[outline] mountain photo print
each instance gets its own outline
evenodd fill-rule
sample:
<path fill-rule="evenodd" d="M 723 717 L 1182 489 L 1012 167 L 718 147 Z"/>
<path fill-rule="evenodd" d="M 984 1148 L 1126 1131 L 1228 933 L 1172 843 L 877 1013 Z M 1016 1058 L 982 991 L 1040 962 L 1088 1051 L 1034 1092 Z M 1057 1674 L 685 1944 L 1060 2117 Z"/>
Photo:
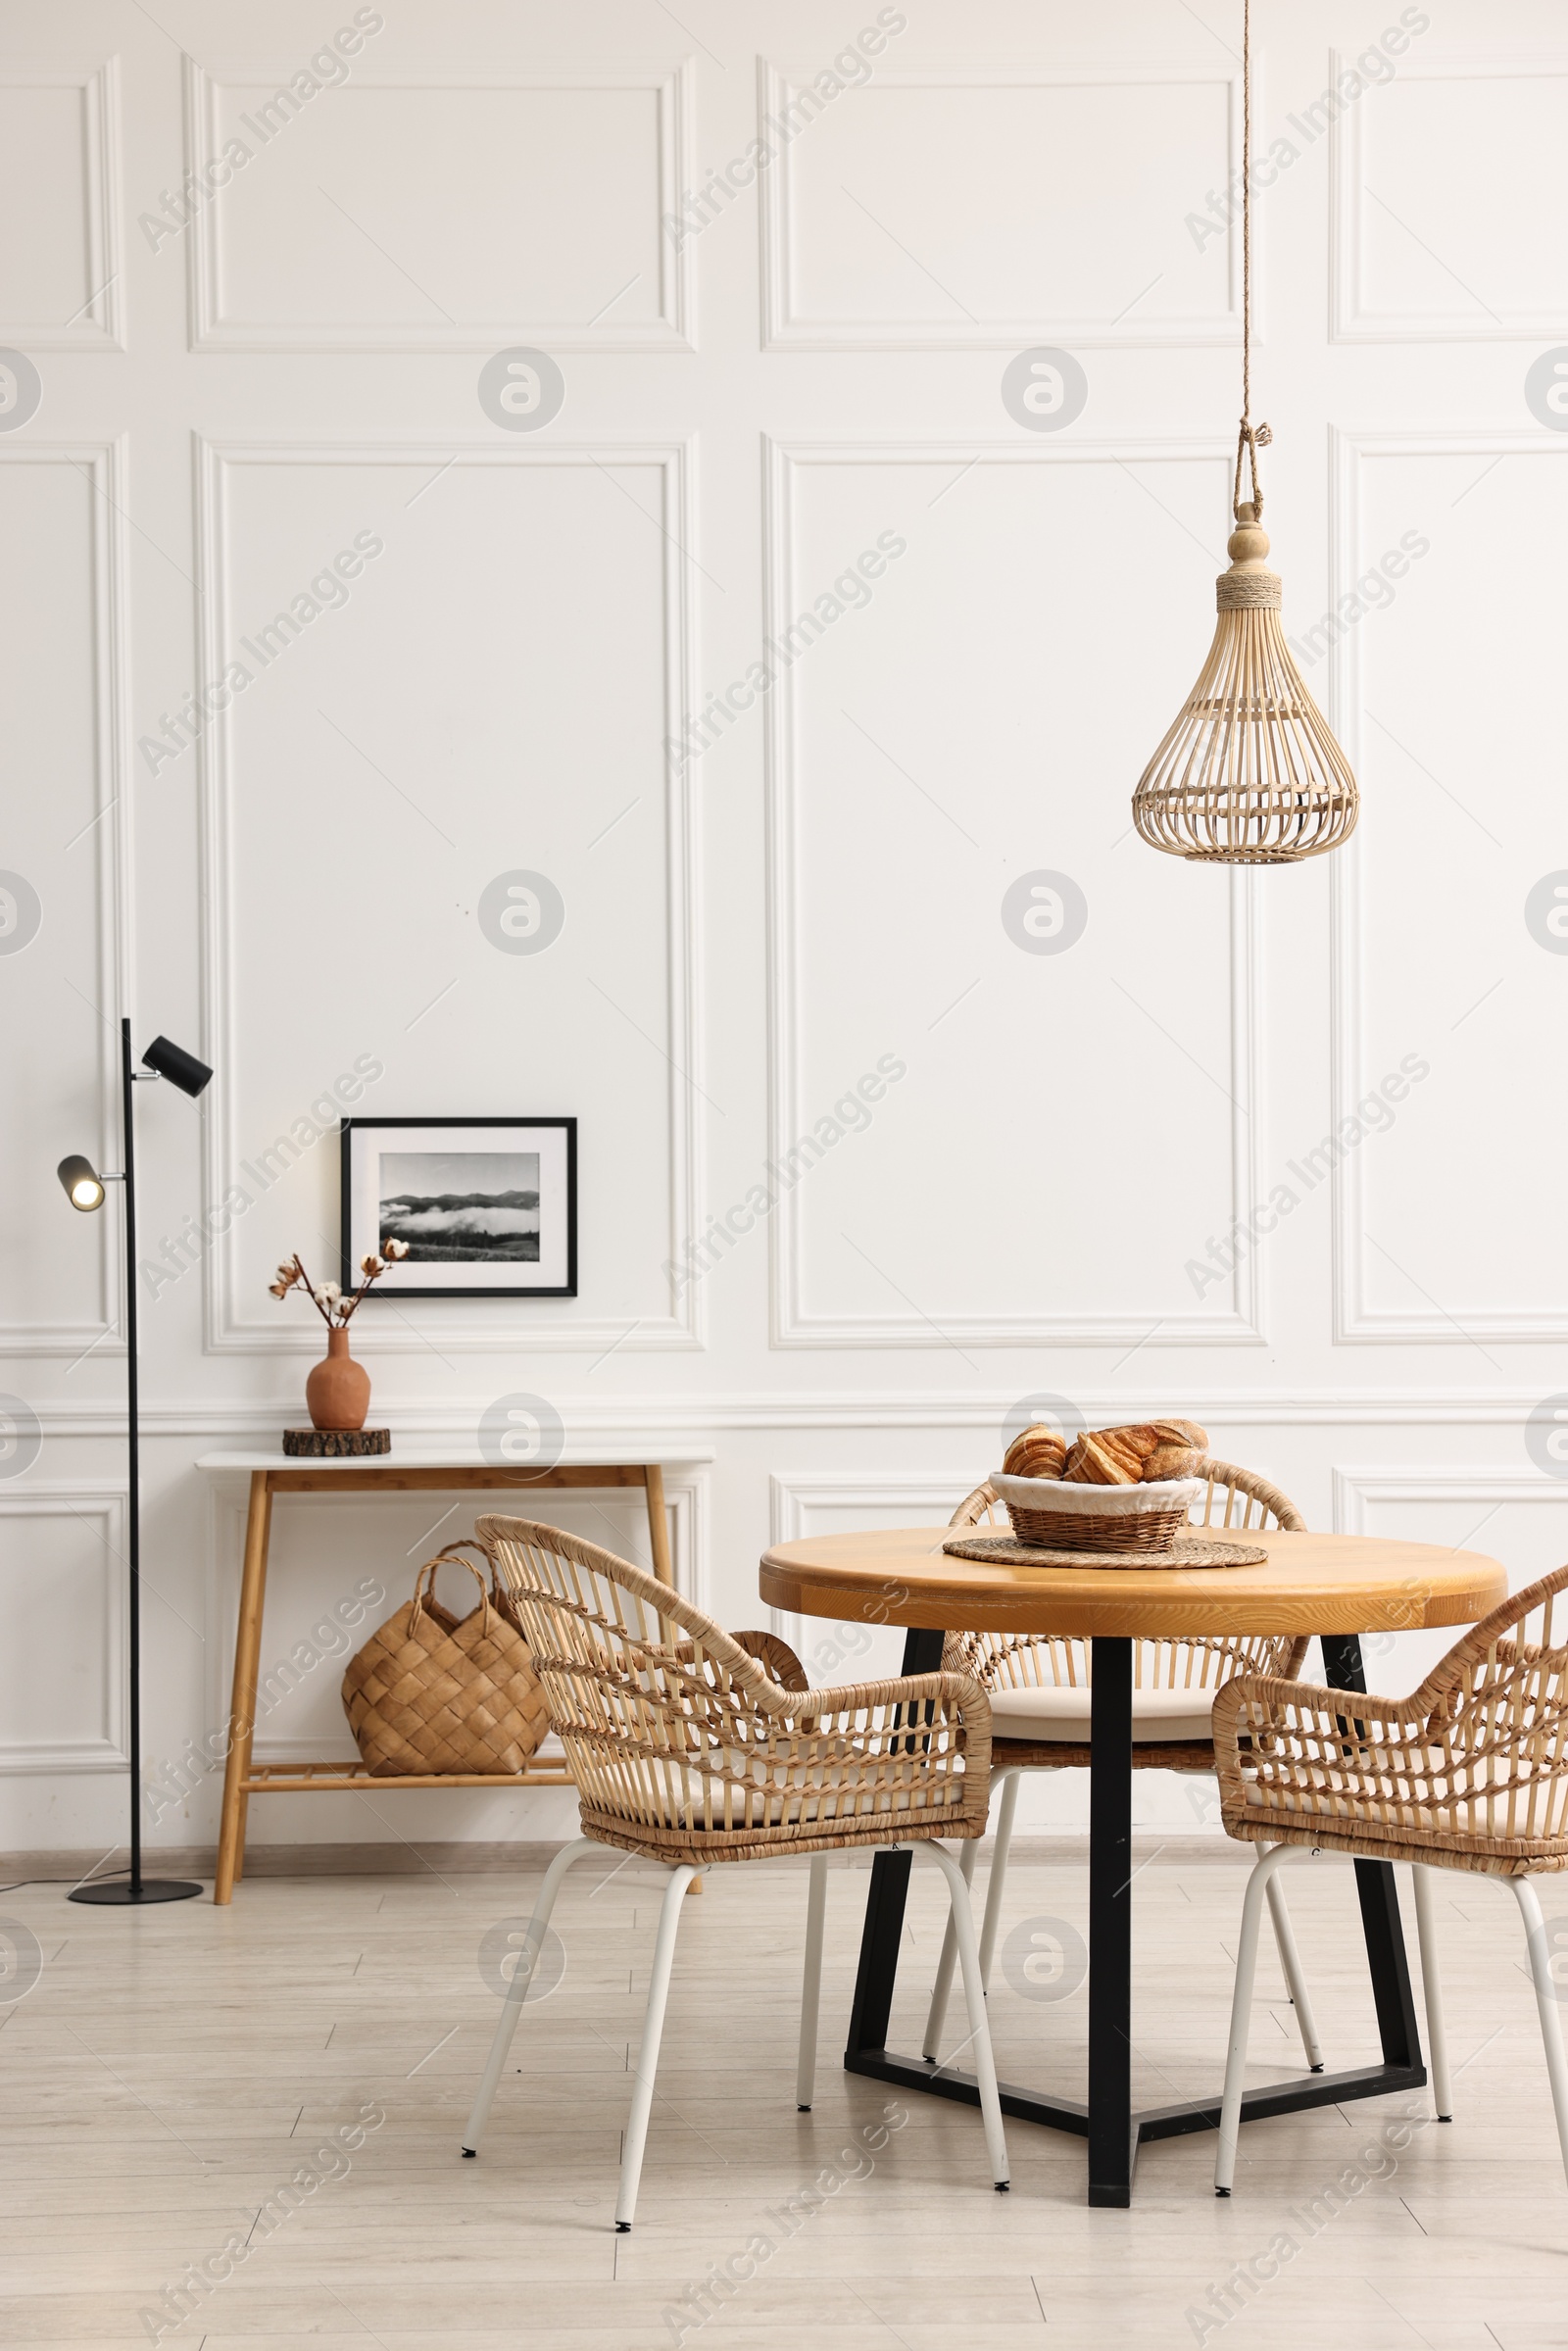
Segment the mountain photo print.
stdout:
<path fill-rule="evenodd" d="M 390 1298 L 573 1298 L 577 1297 L 576 1119 L 572 1118 L 347 1118 L 341 1139 L 342 1257 L 348 1266 L 395 1242 L 404 1248 L 379 1288 Z"/>

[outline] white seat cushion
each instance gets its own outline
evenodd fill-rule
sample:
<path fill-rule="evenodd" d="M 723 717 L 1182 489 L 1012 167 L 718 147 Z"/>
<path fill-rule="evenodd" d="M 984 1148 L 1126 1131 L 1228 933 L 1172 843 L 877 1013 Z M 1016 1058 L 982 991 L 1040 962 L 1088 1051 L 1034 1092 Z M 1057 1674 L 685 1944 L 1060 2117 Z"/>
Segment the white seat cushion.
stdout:
<path fill-rule="evenodd" d="M 1464 1837 L 1484 1837 L 1503 1842 L 1540 1839 L 1545 1844 L 1568 1834 L 1559 1782 L 1555 1804 L 1552 1786 L 1544 1779 L 1537 1786 L 1533 1816 L 1528 1788 L 1461 1799 L 1452 1813 L 1443 1808 L 1446 1798 L 1431 1806 L 1384 1795 L 1375 1799 L 1293 1789 L 1284 1802 L 1278 1793 L 1265 1805 L 1253 1781 L 1247 1782 L 1247 1804 L 1284 1826 L 1304 1816 L 1322 1819 L 1326 1828 L 1351 1836 L 1363 1833 L 1371 1842 L 1398 1840 L 1402 1829 L 1416 1830 L 1456 1843 Z M 1374 1801 L 1382 1805 L 1386 1819 L 1368 1818 L 1368 1805 Z"/>
<path fill-rule="evenodd" d="M 1081 1744 L 1091 1739 L 1091 1689 L 1053 1685 L 1040 1688 L 996 1690 L 990 1692 L 994 1738 Z M 1207 1741 L 1212 1736 L 1212 1705 L 1217 1690 L 1210 1689 L 1135 1689 L 1133 1694 L 1133 1741 Z"/>

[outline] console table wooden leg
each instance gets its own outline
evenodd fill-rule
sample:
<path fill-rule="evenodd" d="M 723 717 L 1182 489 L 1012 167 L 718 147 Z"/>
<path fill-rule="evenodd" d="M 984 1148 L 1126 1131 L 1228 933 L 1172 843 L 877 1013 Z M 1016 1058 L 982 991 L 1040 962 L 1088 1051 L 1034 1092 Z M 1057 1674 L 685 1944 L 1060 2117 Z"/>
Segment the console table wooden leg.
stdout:
<path fill-rule="evenodd" d="M 674 1589 L 674 1580 L 668 1535 L 662 1470 L 660 1464 L 648 1464 L 644 1472 L 652 1553 L 656 1578 Z"/>
<path fill-rule="evenodd" d="M 214 1902 L 227 1905 L 241 1865 L 247 1807 L 242 1786 L 250 1772 L 262 1623 L 269 1552 L 271 1494 L 268 1472 L 255 1471 L 251 1479 L 229 1724 L 229 1744 L 226 1760 Z"/>

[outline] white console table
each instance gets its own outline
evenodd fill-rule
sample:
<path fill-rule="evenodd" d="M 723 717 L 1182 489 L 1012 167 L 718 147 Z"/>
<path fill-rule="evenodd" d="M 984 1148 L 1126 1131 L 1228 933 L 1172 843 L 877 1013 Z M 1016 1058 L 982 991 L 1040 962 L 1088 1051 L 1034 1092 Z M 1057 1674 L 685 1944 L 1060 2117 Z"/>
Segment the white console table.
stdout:
<path fill-rule="evenodd" d="M 477 1452 L 406 1447 L 384 1455 L 339 1459 L 296 1458 L 274 1451 L 215 1452 L 200 1457 L 196 1467 L 215 1477 L 242 1475 L 249 1480 L 249 1504 L 232 1686 L 232 1700 L 214 1901 L 225 1905 L 242 1875 L 249 1798 L 257 1793 L 449 1788 L 506 1788 L 570 1784 L 560 1757 L 531 1761 L 521 1774 L 378 1777 L 339 1761 L 255 1766 L 252 1750 L 272 1504 L 274 1494 L 399 1494 L 453 1492 L 495 1494 L 570 1490 L 644 1489 L 656 1576 L 673 1587 L 663 1478 L 664 1467 L 710 1461 L 711 1451 L 686 1446 L 678 1449 L 639 1448 L 635 1459 L 579 1448 L 548 1468 L 498 1466 Z"/>

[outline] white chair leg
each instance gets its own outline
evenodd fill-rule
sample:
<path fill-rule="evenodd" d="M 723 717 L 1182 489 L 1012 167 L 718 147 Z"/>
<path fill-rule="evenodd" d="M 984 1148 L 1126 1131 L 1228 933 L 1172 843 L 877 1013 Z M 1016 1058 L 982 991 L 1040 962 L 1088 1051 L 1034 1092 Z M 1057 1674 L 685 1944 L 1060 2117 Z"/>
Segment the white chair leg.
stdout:
<path fill-rule="evenodd" d="M 1552 1978 L 1544 1922 L 1534 1885 L 1529 1879 L 1510 1879 L 1526 1927 L 1531 1969 L 1564 2169 L 1568 2178 L 1568 2059 L 1565 2055 L 1560 2003 L 1563 1988 Z"/>
<path fill-rule="evenodd" d="M 797 2104 L 799 2112 L 809 2112 L 813 2099 L 828 1857 L 824 1852 L 810 1856 L 807 1932 L 797 2077 Z"/>
<path fill-rule="evenodd" d="M 955 1926 L 962 1974 L 983 2122 L 994 2185 L 1001 2192 L 1010 2185 L 1008 2161 L 968 1887 L 958 1863 L 937 1842 L 924 1842 L 913 1848 L 928 1855 L 948 1879 L 951 1918 Z"/>
<path fill-rule="evenodd" d="M 956 1931 L 950 1911 L 940 1954 L 934 1988 L 928 2014 L 922 2052 L 927 2062 L 935 2064 L 938 2058 L 957 1951 Z M 971 1886 L 981 1839 L 977 1837 L 962 1841 L 959 1866 L 966 1886 Z"/>
<path fill-rule="evenodd" d="M 1003 1789 L 979 1946 L 982 1985 L 988 1991 L 1004 1892 L 1014 1820 L 1021 1782 L 1021 1768 L 1003 1774 Z"/>
<path fill-rule="evenodd" d="M 583 1837 L 566 1844 L 549 1865 L 539 1892 L 522 1950 L 505 1994 L 486 2066 L 466 2130 L 462 2149 L 464 2157 L 475 2157 L 500 2077 L 525 2001 L 561 1883 L 571 1866 L 588 1852 L 602 1852 L 607 1848 Z"/>
<path fill-rule="evenodd" d="M 1324 2060 L 1287 1903 L 1285 1888 L 1275 1876 L 1267 1880 L 1267 1896 L 1274 1936 L 1310 2072 L 1319 2073 L 1324 2070 Z M 1254 1847 L 1260 1858 L 1268 1848 L 1260 1840 Z"/>
<path fill-rule="evenodd" d="M 1233 2185 L 1262 1908 L 1270 1881 L 1280 1865 L 1299 1848 L 1281 1845 L 1260 1856 L 1250 1876 L 1244 1904 L 1234 1990 L 1229 2050 L 1223 2094 L 1215 2174 L 1216 2195 L 1230 2196 Z"/>
<path fill-rule="evenodd" d="M 1453 2109 L 1449 2063 L 1442 1997 L 1433 1895 L 1435 1873 L 1427 1866 L 1413 1865 L 1414 1903 L 1431 2058 L 1433 2091 L 1438 2121 L 1451 2122 Z"/>
<path fill-rule="evenodd" d="M 633 2224 L 676 1937 L 686 1889 L 696 1871 L 688 1864 L 672 1869 L 661 1911 L 631 2108 L 626 2131 L 614 2225 L 618 2232 L 629 2232 Z"/>

